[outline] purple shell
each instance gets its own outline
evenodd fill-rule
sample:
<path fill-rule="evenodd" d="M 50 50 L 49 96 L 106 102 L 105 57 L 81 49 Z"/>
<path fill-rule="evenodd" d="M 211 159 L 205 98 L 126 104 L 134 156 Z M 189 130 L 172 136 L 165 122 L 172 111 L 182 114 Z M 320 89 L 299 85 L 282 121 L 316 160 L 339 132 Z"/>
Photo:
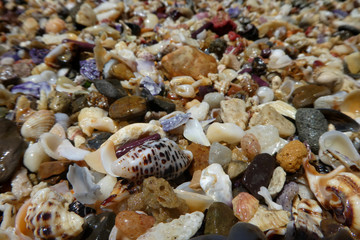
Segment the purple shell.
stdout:
<path fill-rule="evenodd" d="M 47 49 L 42 49 L 32 48 L 31 50 L 30 48 L 29 54 L 32 60 L 35 64 L 39 64 L 43 62 L 44 62 L 44 57 L 45 59 L 46 55 L 51 51 Z"/>
<path fill-rule="evenodd" d="M 254 74 L 251 74 L 253 80 L 260 86 L 264 86 L 269 87 L 269 83 L 268 83 L 260 78 L 260 77 Z"/>
<path fill-rule="evenodd" d="M 186 123 L 190 118 L 190 113 L 182 113 L 178 114 L 173 117 L 167 119 L 161 120 L 160 119 L 160 123 L 162 126 L 164 131 L 169 131 L 174 129 Z"/>
<path fill-rule="evenodd" d="M 238 7 L 234 7 L 236 8 L 230 8 L 228 9 L 228 13 L 231 18 L 236 18 L 240 13 L 240 11 Z"/>
<path fill-rule="evenodd" d="M 144 88 L 148 89 L 151 94 L 154 95 L 158 95 L 161 91 L 162 90 L 160 84 L 158 84 L 151 78 L 147 76 L 142 79 L 140 83 Z"/>
<path fill-rule="evenodd" d="M 80 61 L 80 74 L 89 79 L 93 81 L 99 78 L 100 77 L 100 73 L 97 68 L 95 59 L 90 59 L 86 60 Z"/>
<path fill-rule="evenodd" d="M 46 82 L 41 82 L 37 83 L 31 82 L 24 82 L 26 83 L 19 84 L 13 87 L 11 90 L 12 93 L 21 93 L 31 95 L 39 98 L 40 96 L 40 91 L 43 90 L 44 90 L 46 94 L 49 94 L 51 90 L 50 84 Z"/>

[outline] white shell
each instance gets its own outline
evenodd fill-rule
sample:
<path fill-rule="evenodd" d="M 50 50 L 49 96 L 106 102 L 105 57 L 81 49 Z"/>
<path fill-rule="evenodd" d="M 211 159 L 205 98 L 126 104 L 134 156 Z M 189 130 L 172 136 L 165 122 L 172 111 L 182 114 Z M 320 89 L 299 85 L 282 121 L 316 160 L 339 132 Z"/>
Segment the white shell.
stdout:
<path fill-rule="evenodd" d="M 21 129 L 21 134 L 24 138 L 37 139 L 39 138 L 41 134 L 48 132 L 55 123 L 55 117 L 53 112 L 48 110 L 40 110 L 34 113 L 26 120 Z"/>
<path fill-rule="evenodd" d="M 343 102 L 345 98 L 348 93 L 344 91 L 340 91 L 332 95 L 323 96 L 316 99 L 314 103 L 314 108 L 329 108 L 333 109 L 337 107 Z"/>
<path fill-rule="evenodd" d="M 197 121 L 201 121 L 205 120 L 208 114 L 210 107 L 208 103 L 203 101 L 198 105 L 196 105 L 187 110 L 187 113 L 190 113 L 192 118 L 199 120 Z"/>
<path fill-rule="evenodd" d="M 200 185 L 202 189 L 203 189 L 207 196 L 209 196 L 218 202 L 222 202 L 230 206 L 233 198 L 232 195 L 232 185 L 229 177 L 224 171 L 220 164 L 216 163 L 213 163 L 206 168 L 202 170 L 200 181 Z"/>
<path fill-rule="evenodd" d="M 360 170 L 360 156 L 351 141 L 349 137 L 343 133 L 338 131 L 330 131 L 323 134 L 319 139 L 319 144 L 320 148 L 319 153 L 319 158 L 325 163 L 335 168 L 342 164 L 346 166 L 347 168 L 351 169 L 351 166 L 356 167 Z"/>
<path fill-rule="evenodd" d="M 50 157 L 46 154 L 42 146 L 39 142 L 32 144 L 29 146 L 25 152 L 24 157 L 24 161 L 23 159 L 24 166 L 32 172 L 37 172 L 41 163 L 43 162 L 50 161 Z"/>
<path fill-rule="evenodd" d="M 210 146 L 210 143 L 206 136 L 200 123 L 197 119 L 190 119 L 185 125 L 184 131 L 183 134 L 185 138 L 193 142 L 206 146 Z"/>
<path fill-rule="evenodd" d="M 266 105 L 270 105 L 272 107 L 279 113 L 284 116 L 290 117 L 291 118 L 295 120 L 296 110 L 297 112 L 296 108 L 295 108 L 289 104 L 283 101 L 277 100 L 275 101 L 273 101 L 259 105 L 259 107 L 262 107 Z"/>
<path fill-rule="evenodd" d="M 104 110 L 100 108 L 95 107 L 91 107 L 89 108 L 83 108 L 80 112 L 78 118 L 79 125 L 84 133 L 88 136 L 92 136 L 91 135 L 94 129 L 115 133 L 118 129 L 117 125 L 111 118 L 107 117 L 108 113 Z"/>
<path fill-rule="evenodd" d="M 272 89 L 268 87 L 264 86 L 260 86 L 262 87 L 259 87 L 256 93 L 257 96 L 259 97 L 260 103 L 264 103 L 272 101 L 274 98 L 274 93 Z"/>

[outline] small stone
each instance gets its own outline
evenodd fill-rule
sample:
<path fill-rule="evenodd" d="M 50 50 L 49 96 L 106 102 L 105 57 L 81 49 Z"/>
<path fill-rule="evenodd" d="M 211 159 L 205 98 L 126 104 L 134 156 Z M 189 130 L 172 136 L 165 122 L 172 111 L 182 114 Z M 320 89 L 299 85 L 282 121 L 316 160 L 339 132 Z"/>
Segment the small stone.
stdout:
<path fill-rule="evenodd" d="M 279 131 L 279 136 L 285 138 L 291 136 L 295 133 L 295 127 L 293 123 L 288 120 L 279 113 L 272 107 L 268 105 L 265 105 L 260 111 L 260 112 L 254 114 L 252 118 L 250 119 L 249 126 L 251 127 L 257 125 L 272 125 L 276 127 Z"/>
<path fill-rule="evenodd" d="M 235 217 L 231 208 L 225 204 L 220 202 L 213 202 L 215 203 L 211 204 L 208 210 L 205 220 L 205 227 L 204 234 L 217 234 L 227 236 L 232 226 L 238 221 L 236 217 Z"/>
<path fill-rule="evenodd" d="M 15 72 L 13 68 L 14 67 L 8 66 L 0 66 L 0 83 L 4 84 L 6 86 L 10 84 L 16 84 L 19 79 L 19 77 Z"/>
<path fill-rule="evenodd" d="M 259 206 L 259 201 L 255 197 L 250 194 L 246 192 L 240 192 L 232 201 L 234 214 L 240 221 L 244 222 L 248 222 L 255 214 Z"/>
<path fill-rule="evenodd" d="M 251 161 L 255 158 L 254 157 L 261 153 L 261 147 L 259 142 L 255 135 L 250 133 L 246 133 L 241 139 L 240 143 L 243 154 Z"/>
<path fill-rule="evenodd" d="M 226 168 L 226 173 L 229 175 L 230 179 L 234 179 L 235 178 L 245 171 L 248 165 L 246 162 L 242 161 L 233 161 L 229 163 L 227 169 Z"/>
<path fill-rule="evenodd" d="M 195 143 L 191 143 L 186 149 L 192 152 L 193 156 L 193 159 L 189 168 L 190 173 L 193 175 L 195 171 L 205 169 L 209 164 L 209 154 L 210 148 L 200 144 Z"/>
<path fill-rule="evenodd" d="M 309 144 L 313 152 L 317 154 L 319 147 L 319 139 L 321 135 L 327 131 L 328 125 L 327 121 L 324 116 L 319 110 L 311 108 L 301 108 L 297 110 L 295 118 L 299 139 L 301 142 L 305 142 Z"/>
<path fill-rule="evenodd" d="M 72 162 L 65 160 L 63 161 L 53 161 L 45 162 L 41 163 L 38 172 L 38 178 L 41 180 L 46 179 L 52 176 L 59 175 L 67 170 L 69 165 Z"/>
<path fill-rule="evenodd" d="M 163 57 L 161 63 L 164 70 L 165 75 L 170 79 L 177 76 L 190 76 L 195 79 L 199 79 L 201 75 L 206 77 L 210 73 L 217 73 L 217 64 L 215 58 L 200 51 L 193 47 L 187 46 L 183 46 L 168 54 Z"/>
<path fill-rule="evenodd" d="M 239 222 L 232 227 L 228 237 L 227 240 L 265 240 L 267 239 L 265 235 L 261 229 L 255 225 L 254 225 L 250 223 L 243 222 Z"/>
<path fill-rule="evenodd" d="M 347 67 L 351 74 L 359 74 L 360 72 L 360 52 L 357 52 L 353 53 L 344 57 L 344 61 L 345 61 Z"/>
<path fill-rule="evenodd" d="M 207 93 L 204 97 L 203 101 L 208 103 L 210 107 L 210 109 L 216 108 L 220 108 L 220 102 L 225 99 L 224 95 L 220 93 L 216 92 L 210 92 L 212 93 Z"/>
<path fill-rule="evenodd" d="M 155 111 L 164 111 L 168 113 L 175 111 L 176 107 L 175 103 L 170 100 L 170 99 L 160 96 L 155 96 L 153 101 L 149 102 L 149 106 L 150 110 Z"/>
<path fill-rule="evenodd" d="M 88 240 L 108 240 L 109 238 L 110 233 L 115 223 L 115 217 L 116 217 L 115 213 L 111 212 L 103 212 L 103 213 L 96 215 L 89 215 L 86 219 L 85 217 L 86 226 L 89 228 L 84 230 L 84 234 L 86 235 L 81 238 L 81 239 Z M 87 234 L 85 233 L 90 233 L 91 234 Z"/>
<path fill-rule="evenodd" d="M 126 64 L 122 63 L 117 63 L 119 64 L 114 64 L 111 68 L 110 72 L 111 76 L 112 76 L 120 80 L 128 80 L 131 78 L 135 77 L 135 76 L 131 70 Z"/>
<path fill-rule="evenodd" d="M 92 138 L 87 140 L 87 147 L 91 148 L 92 149 L 96 150 L 113 134 L 109 132 L 102 132 L 97 134 Z"/>
<path fill-rule="evenodd" d="M 85 94 L 78 94 L 80 95 L 75 95 L 73 96 L 73 100 L 71 102 L 71 111 L 72 113 L 79 112 L 80 110 L 89 106 L 87 102 L 87 95 Z"/>
<path fill-rule="evenodd" d="M 245 129 L 247 121 L 248 121 L 249 115 L 246 111 L 246 105 L 244 101 L 240 99 L 235 98 L 227 100 L 224 100 L 220 102 L 221 108 L 221 115 L 220 113 L 221 118 L 224 122 L 225 123 L 233 123 L 239 126 L 243 129 Z"/>
<path fill-rule="evenodd" d="M 328 88 L 324 86 L 312 85 L 308 85 L 302 86 L 294 90 L 293 95 L 294 96 L 292 102 L 295 108 L 299 108 L 308 107 L 312 105 L 316 99 L 322 96 L 329 95 L 331 94 L 331 92 Z"/>
<path fill-rule="evenodd" d="M 123 121 L 134 120 L 139 117 L 143 117 L 146 113 L 147 110 L 146 101 L 144 98 L 137 96 L 127 96 L 117 100 L 112 104 L 110 105 L 109 112 L 109 116 L 114 119 L 116 119 L 120 121 Z"/>
<path fill-rule="evenodd" d="M 307 150 L 303 143 L 297 140 L 294 140 L 285 145 L 279 152 L 276 156 L 277 161 L 284 170 L 288 172 L 293 173 L 297 171 L 301 166 L 304 158 L 306 158 L 307 154 Z"/>
<path fill-rule="evenodd" d="M 263 198 L 258 194 L 261 186 L 268 187 L 269 184 L 272 177 L 273 172 L 275 168 L 276 162 L 275 158 L 270 155 L 266 153 L 263 153 L 256 156 L 250 164 L 246 170 L 242 179 L 243 184 L 249 191 L 252 195 L 258 199 Z"/>
<path fill-rule="evenodd" d="M 68 110 L 71 105 L 71 98 L 67 93 L 63 92 L 60 92 L 54 91 L 50 93 L 48 99 L 49 105 L 49 109 L 53 110 L 55 113 L 60 112 L 67 112 Z"/>
<path fill-rule="evenodd" d="M 123 90 L 122 92 L 117 89 L 110 81 L 104 80 L 99 80 L 95 81 L 95 86 L 98 91 L 105 96 L 109 98 L 116 99 L 118 99 L 127 95 L 124 89 L 121 90 Z M 120 86 L 120 83 L 119 84 Z"/>
<path fill-rule="evenodd" d="M 109 108 L 109 104 L 108 100 L 105 96 L 98 92 L 94 91 L 92 91 L 87 97 L 87 103 L 89 107 L 98 107 L 106 110 Z"/>
<path fill-rule="evenodd" d="M 208 114 L 210 108 L 208 103 L 207 102 L 203 102 L 199 104 L 194 106 L 189 109 L 188 109 L 187 113 L 188 113 L 192 114 L 190 116 L 194 119 L 196 119 L 200 121 L 204 121 L 207 118 Z"/>
<path fill-rule="evenodd" d="M 155 217 L 149 216 L 143 213 L 139 213 L 135 211 L 122 211 L 117 214 L 115 221 L 116 226 L 125 236 L 130 238 L 131 239 L 136 239 L 143 234 L 150 228 L 154 225 L 155 221 Z"/>
<path fill-rule="evenodd" d="M 209 158 L 209 164 L 216 163 L 218 163 L 224 167 L 226 165 L 231 161 L 232 151 L 227 147 L 217 142 L 213 142 L 210 147 Z"/>
<path fill-rule="evenodd" d="M 211 42 L 209 48 L 208 48 L 210 53 L 214 53 L 218 58 L 218 59 L 222 59 L 221 58 L 227 47 L 227 44 L 225 40 L 220 38 L 218 38 Z"/>
<path fill-rule="evenodd" d="M 314 72 L 313 73 L 313 78 L 315 83 L 320 85 L 325 86 L 331 90 L 331 91 L 336 92 L 340 90 L 343 85 L 344 81 L 344 76 L 343 71 L 329 66 L 323 66 L 321 67 L 315 68 Z M 321 97 L 319 96 L 329 95 L 330 93 L 326 94 L 326 90 L 321 90 L 320 88 L 319 93 L 313 93 L 316 98 Z"/>

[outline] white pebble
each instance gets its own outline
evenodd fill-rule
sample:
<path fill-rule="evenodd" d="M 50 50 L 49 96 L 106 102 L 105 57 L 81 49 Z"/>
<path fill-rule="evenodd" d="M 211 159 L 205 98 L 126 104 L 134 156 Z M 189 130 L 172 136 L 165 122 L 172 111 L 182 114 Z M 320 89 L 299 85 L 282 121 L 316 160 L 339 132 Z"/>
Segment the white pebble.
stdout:
<path fill-rule="evenodd" d="M 260 87 L 259 87 L 256 93 L 257 96 L 259 97 L 260 103 L 264 103 L 272 101 L 274 98 L 274 93 L 272 89 L 268 87 L 264 86 Z"/>
<path fill-rule="evenodd" d="M 230 144 L 234 144 L 239 143 L 241 139 L 245 134 L 241 127 L 233 123 L 220 123 L 216 122 L 212 124 L 208 127 L 207 134 L 207 138 L 208 138 L 210 142 L 225 142 Z"/>
<path fill-rule="evenodd" d="M 217 142 L 215 142 L 210 146 L 209 159 L 209 164 L 216 163 L 217 163 L 224 167 L 227 164 L 231 161 L 232 153 L 232 151 L 227 147 Z"/>
<path fill-rule="evenodd" d="M 11 57 L 4 57 L 3 59 L 2 57 L 0 64 L 3 65 L 11 65 L 15 62 L 13 58 Z"/>
<path fill-rule="evenodd" d="M 206 168 L 202 170 L 200 181 L 200 185 L 206 194 L 208 196 L 212 198 L 217 202 L 222 202 L 230 206 L 233 198 L 232 195 L 232 185 L 229 177 L 224 171 L 220 164 L 216 163 L 213 163 Z"/>
<path fill-rule="evenodd" d="M 212 93 L 207 93 L 204 97 L 203 102 L 207 102 L 209 105 L 211 109 L 216 108 L 220 108 L 220 102 L 225 99 L 224 95 L 220 93 L 216 92 L 210 92 Z"/>
<path fill-rule="evenodd" d="M 144 24 L 145 28 L 149 28 L 153 29 L 158 23 L 158 18 L 155 14 L 149 13 L 148 15 L 147 13 L 147 18 L 145 19 Z"/>
<path fill-rule="evenodd" d="M 182 84 L 184 85 L 177 86 L 175 90 L 175 93 L 180 96 L 186 98 L 194 98 L 196 95 L 195 90 L 193 86 L 188 84 Z"/>
<path fill-rule="evenodd" d="M 191 113 L 191 117 L 200 121 L 202 121 L 206 119 L 210 108 L 208 103 L 206 102 L 201 102 L 201 103 L 190 108 L 187 112 L 187 113 Z"/>

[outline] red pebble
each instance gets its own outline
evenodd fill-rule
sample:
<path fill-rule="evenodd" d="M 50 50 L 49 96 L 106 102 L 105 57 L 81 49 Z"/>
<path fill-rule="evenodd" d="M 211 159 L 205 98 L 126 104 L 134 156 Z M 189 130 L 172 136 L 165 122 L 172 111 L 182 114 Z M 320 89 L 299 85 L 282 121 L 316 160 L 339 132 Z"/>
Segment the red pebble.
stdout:
<path fill-rule="evenodd" d="M 211 30 L 220 36 L 222 36 L 227 33 L 231 31 L 235 31 L 237 26 L 230 18 L 230 16 L 225 12 L 220 12 L 215 16 L 213 17 L 211 21 L 213 24 L 212 28 Z"/>
<path fill-rule="evenodd" d="M 235 32 L 234 31 L 230 31 L 228 34 L 228 36 L 230 41 L 234 41 L 238 38 L 240 38 L 240 35 L 239 35 Z"/>

